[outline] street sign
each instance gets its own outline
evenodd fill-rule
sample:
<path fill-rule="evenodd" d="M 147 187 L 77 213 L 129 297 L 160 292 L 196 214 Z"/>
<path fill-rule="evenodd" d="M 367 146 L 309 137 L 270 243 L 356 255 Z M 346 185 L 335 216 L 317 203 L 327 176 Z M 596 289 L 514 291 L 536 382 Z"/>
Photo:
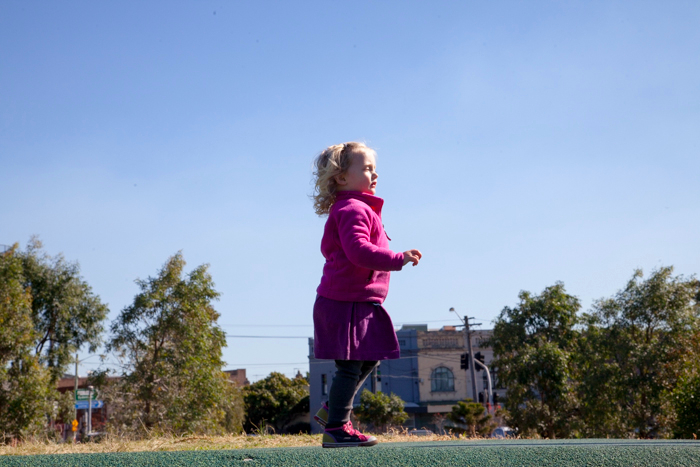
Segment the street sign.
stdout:
<path fill-rule="evenodd" d="M 90 390 L 88 389 L 78 389 L 75 393 L 75 400 L 78 401 L 87 401 L 91 399 L 93 400 L 97 399 L 98 395 L 98 391 L 97 390 L 93 390 L 92 392 L 92 396 L 90 398 Z"/>
<path fill-rule="evenodd" d="M 90 408 L 89 407 L 89 401 L 85 400 L 86 401 L 77 401 L 75 404 L 75 408 L 81 410 Z M 98 409 L 103 407 L 105 403 L 101 400 L 92 400 L 92 409 Z"/>

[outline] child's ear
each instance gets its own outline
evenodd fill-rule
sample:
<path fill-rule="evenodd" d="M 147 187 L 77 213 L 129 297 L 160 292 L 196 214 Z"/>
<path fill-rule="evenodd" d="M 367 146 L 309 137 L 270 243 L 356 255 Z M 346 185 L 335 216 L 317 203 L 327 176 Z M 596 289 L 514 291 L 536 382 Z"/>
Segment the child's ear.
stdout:
<path fill-rule="evenodd" d="M 347 184 L 346 178 L 344 173 L 342 174 L 341 174 L 334 176 L 334 179 L 338 185 L 343 186 Z"/>

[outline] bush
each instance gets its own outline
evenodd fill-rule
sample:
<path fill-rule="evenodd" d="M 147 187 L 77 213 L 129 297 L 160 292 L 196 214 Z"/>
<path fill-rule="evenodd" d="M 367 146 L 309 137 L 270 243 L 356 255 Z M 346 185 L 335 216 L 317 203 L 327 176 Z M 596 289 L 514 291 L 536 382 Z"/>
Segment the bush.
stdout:
<path fill-rule="evenodd" d="M 495 428 L 495 424 L 492 420 L 491 415 L 487 414 L 485 408 L 482 404 L 473 402 L 470 398 L 465 401 L 461 401 L 456 405 L 452 407 L 452 411 L 448 415 L 448 419 L 457 426 L 446 427 L 456 433 L 461 433 L 470 434 L 473 438 L 478 434 L 482 436 L 486 436 Z M 466 429 L 458 425 L 463 425 L 467 427 Z"/>
<path fill-rule="evenodd" d="M 309 399 L 308 382 L 302 377 L 290 379 L 283 374 L 274 371 L 267 377 L 245 388 L 244 395 L 246 410 L 245 430 L 250 433 L 261 430 L 263 426 L 271 427 L 277 433 L 285 432 L 285 426 L 298 415 L 309 412 Z"/>
<path fill-rule="evenodd" d="M 390 425 L 400 425 L 409 417 L 404 410 L 404 401 L 398 396 L 393 393 L 389 395 L 379 392 L 375 394 L 365 389 L 361 394 L 360 405 L 354 409 L 355 414 L 361 423 L 366 423 L 376 430 L 384 431 Z"/>

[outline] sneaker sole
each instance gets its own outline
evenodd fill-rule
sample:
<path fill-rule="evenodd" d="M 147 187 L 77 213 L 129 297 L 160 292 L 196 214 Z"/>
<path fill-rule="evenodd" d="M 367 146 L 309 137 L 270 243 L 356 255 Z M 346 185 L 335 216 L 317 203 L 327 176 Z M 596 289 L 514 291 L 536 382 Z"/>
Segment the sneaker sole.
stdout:
<path fill-rule="evenodd" d="M 315 415 L 313 416 L 314 420 L 320 425 L 324 427 L 326 426 L 327 422 L 321 418 Z"/>
<path fill-rule="evenodd" d="M 334 448 L 357 447 L 369 447 L 378 444 L 378 440 L 376 439 L 370 441 L 357 443 L 323 443 L 322 446 L 324 448 Z"/>

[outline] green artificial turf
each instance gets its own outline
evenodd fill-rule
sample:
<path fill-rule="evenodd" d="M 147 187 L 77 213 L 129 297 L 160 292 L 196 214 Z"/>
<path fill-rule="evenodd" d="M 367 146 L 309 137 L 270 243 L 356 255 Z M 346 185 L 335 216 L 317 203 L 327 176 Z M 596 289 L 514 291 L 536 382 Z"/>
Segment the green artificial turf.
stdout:
<path fill-rule="evenodd" d="M 452 466 L 640 466 L 700 466 L 700 443 L 692 441 L 569 440 L 559 441 L 538 441 L 514 440 L 471 442 L 467 441 L 412 443 L 386 443 L 370 448 L 324 449 L 317 447 L 255 449 L 235 450 L 122 453 L 7 456 L 0 458 L 0 466 L 55 467 L 108 466 L 123 467 L 139 466 L 150 467 L 261 466 L 425 466 L 429 465 Z"/>

